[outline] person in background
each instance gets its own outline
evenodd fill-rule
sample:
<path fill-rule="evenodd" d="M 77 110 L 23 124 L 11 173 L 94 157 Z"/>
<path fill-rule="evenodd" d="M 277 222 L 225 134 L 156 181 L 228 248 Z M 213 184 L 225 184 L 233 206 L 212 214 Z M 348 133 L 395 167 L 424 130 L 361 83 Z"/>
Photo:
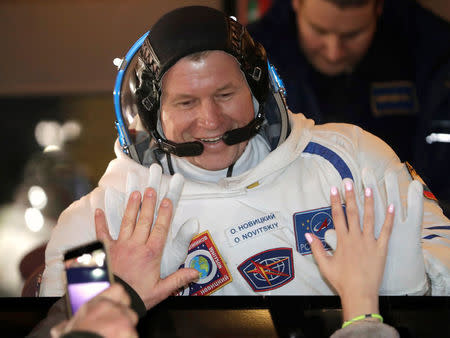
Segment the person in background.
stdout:
<path fill-rule="evenodd" d="M 429 198 L 437 197 L 446 214 L 450 215 L 450 160 L 450 146 L 445 139 L 450 133 L 450 23 L 411 0 L 274 0 L 271 9 L 259 20 L 246 26 L 254 39 L 262 43 L 267 51 L 269 59 L 277 69 L 286 86 L 288 107 L 295 113 L 302 113 L 319 124 L 330 122 L 342 122 L 355 124 L 383 139 L 394 149 L 402 161 L 407 161 L 411 164 L 410 171 L 417 175 L 413 168 L 419 173 L 435 195 L 428 193 Z"/>

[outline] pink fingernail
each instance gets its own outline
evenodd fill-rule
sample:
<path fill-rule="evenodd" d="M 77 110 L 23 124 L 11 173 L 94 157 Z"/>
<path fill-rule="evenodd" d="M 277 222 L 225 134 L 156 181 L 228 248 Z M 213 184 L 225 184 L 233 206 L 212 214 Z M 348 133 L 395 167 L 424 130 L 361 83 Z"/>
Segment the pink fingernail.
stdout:
<path fill-rule="evenodd" d="M 365 195 L 366 197 L 370 197 L 372 194 L 372 189 L 370 188 L 366 188 L 365 191 Z"/>
<path fill-rule="evenodd" d="M 331 194 L 331 195 L 336 196 L 338 193 L 338 191 L 336 187 L 334 186 L 332 186 L 330 190 Z"/>
<path fill-rule="evenodd" d="M 140 194 L 139 191 L 134 191 L 131 196 L 132 198 L 132 199 L 136 200 L 140 198 Z"/>
<path fill-rule="evenodd" d="M 345 184 L 345 188 L 347 191 L 351 191 L 353 187 L 353 186 L 352 182 L 348 181 L 346 181 Z"/>
<path fill-rule="evenodd" d="M 161 203 L 161 207 L 164 207 L 165 208 L 169 206 L 169 201 L 167 199 L 163 199 Z"/>
<path fill-rule="evenodd" d="M 388 211 L 389 213 L 393 213 L 395 208 L 393 204 L 390 204 L 388 207 Z"/>
<path fill-rule="evenodd" d="M 309 244 L 311 244 L 313 240 L 313 238 L 311 234 L 309 233 L 305 233 L 305 237 Z"/>

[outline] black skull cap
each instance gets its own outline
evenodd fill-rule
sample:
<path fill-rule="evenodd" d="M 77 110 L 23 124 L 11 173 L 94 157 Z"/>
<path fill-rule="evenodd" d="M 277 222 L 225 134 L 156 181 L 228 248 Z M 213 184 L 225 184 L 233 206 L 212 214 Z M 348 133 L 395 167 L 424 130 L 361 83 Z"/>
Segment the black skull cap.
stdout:
<path fill-rule="evenodd" d="M 223 50 L 227 52 L 232 52 L 233 48 L 230 44 L 229 32 L 227 19 L 223 13 L 215 9 L 202 6 L 190 6 L 179 8 L 164 15 L 154 24 L 148 37 L 154 56 L 159 64 L 157 78 L 159 81 L 162 75 L 181 58 L 193 53 L 208 50 Z"/>

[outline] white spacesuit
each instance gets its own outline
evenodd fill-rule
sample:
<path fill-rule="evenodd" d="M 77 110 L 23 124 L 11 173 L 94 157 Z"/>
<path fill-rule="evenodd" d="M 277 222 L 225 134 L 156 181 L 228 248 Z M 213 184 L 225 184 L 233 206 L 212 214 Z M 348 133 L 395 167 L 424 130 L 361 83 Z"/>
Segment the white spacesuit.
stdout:
<path fill-rule="evenodd" d="M 385 172 L 394 172 L 398 177 L 401 199 L 405 204 L 408 186 L 412 179 L 406 167 L 383 141 L 355 126 L 344 124 L 330 124 L 317 126 L 301 114 L 290 114 L 291 132 L 287 140 L 263 159 L 253 168 L 238 176 L 220 179 L 217 183 L 186 180 L 173 220 L 171 234 L 177 234 L 182 226 L 192 219 L 198 220 L 198 236 L 192 241 L 184 265 L 200 269 L 201 278 L 185 290 L 183 294 L 245 295 L 328 295 L 334 293 L 321 276 L 304 236 L 304 232 L 312 232 L 322 240 L 326 230 L 333 227 L 330 208 L 329 192 L 332 185 L 341 187 L 343 178 L 354 179 L 356 193 L 363 199 L 363 168 L 371 168 L 386 206 Z M 117 159 L 113 160 L 95 190 L 75 203 L 62 214 L 48 245 L 46 255 L 46 267 L 41 288 L 41 296 L 59 296 L 64 293 L 62 251 L 96 239 L 93 213 L 96 208 L 106 209 L 111 236 L 117 238 L 121 220 L 121 213 L 107 210 L 123 210 L 130 184 L 142 192 L 149 182 L 149 170 L 126 156 L 116 142 Z M 397 280 L 384 288 L 383 294 L 424 294 L 431 287 L 432 295 L 450 295 L 450 257 L 449 222 L 435 201 L 424 198 L 422 245 L 426 269 L 431 285 L 411 265 L 403 266 L 385 272 L 385 281 L 391 273 Z M 105 193 L 108 189 L 116 191 L 116 196 L 124 195 L 120 202 L 108 201 L 105 206 Z M 163 174 L 160 197 L 167 191 L 170 177 Z M 415 240 L 420 246 L 420 237 Z M 424 265 L 418 260 L 415 265 Z M 413 285 L 407 284 L 413 278 Z"/>
<path fill-rule="evenodd" d="M 356 126 L 345 124 L 329 124 L 317 126 L 301 114 L 288 113 L 285 106 L 283 85 L 268 62 L 264 48 L 253 40 L 240 24 L 213 9 L 194 6 L 175 10 L 164 16 L 131 49 L 120 66 L 114 93 L 119 138 L 115 145 L 116 159 L 112 161 L 95 190 L 72 205 L 62 214 L 47 246 L 46 265 L 41 288 L 42 296 L 58 296 L 64 294 L 62 254 L 69 248 L 95 240 L 94 212 L 97 207 L 105 210 L 111 237 L 117 239 L 127 198 L 134 189 L 143 192 L 148 185 L 159 190 L 159 199 L 175 190 L 174 216 L 162 259 L 161 274 L 163 278 L 182 266 L 197 268 L 201 277 L 180 293 L 187 295 L 329 295 L 335 293 L 323 279 L 304 235 L 309 232 L 320 238 L 329 250 L 334 246 L 325 236 L 333 227 L 329 195 L 331 186 L 341 187 L 344 179 L 353 179 L 362 214 L 364 186 L 374 190 L 376 236 L 383 223 L 387 204 L 394 203 L 396 212 L 380 294 L 417 294 L 450 295 L 450 223 L 436 202 L 422 197 L 422 186 L 413 180 L 407 168 L 384 142 Z M 236 146 L 248 140 L 244 153 L 217 171 L 206 170 L 195 166 L 186 159 L 203 154 L 206 146 L 194 137 L 177 144 L 165 137 L 160 114 L 163 75 L 179 60 L 195 52 L 214 50 L 225 52 L 234 57 L 253 96 L 254 118 L 245 125 L 231 124 L 217 134 L 196 137 L 212 137 L 223 146 Z M 178 174 L 187 178 L 182 188 Z M 161 176 L 161 168 L 155 162 L 161 162 L 165 174 Z"/>

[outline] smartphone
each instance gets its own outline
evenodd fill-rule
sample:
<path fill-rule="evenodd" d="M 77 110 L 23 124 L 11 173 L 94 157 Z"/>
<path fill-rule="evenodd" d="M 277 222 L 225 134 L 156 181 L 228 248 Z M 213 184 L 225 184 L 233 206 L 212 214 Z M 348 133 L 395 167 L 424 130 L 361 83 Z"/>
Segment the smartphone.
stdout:
<path fill-rule="evenodd" d="M 103 243 L 99 241 L 97 241 L 68 250 L 64 255 L 64 260 L 66 283 L 67 308 L 69 317 L 76 313 L 80 306 L 110 286 L 113 281 L 113 277 L 108 267 L 109 265 L 107 251 Z"/>

